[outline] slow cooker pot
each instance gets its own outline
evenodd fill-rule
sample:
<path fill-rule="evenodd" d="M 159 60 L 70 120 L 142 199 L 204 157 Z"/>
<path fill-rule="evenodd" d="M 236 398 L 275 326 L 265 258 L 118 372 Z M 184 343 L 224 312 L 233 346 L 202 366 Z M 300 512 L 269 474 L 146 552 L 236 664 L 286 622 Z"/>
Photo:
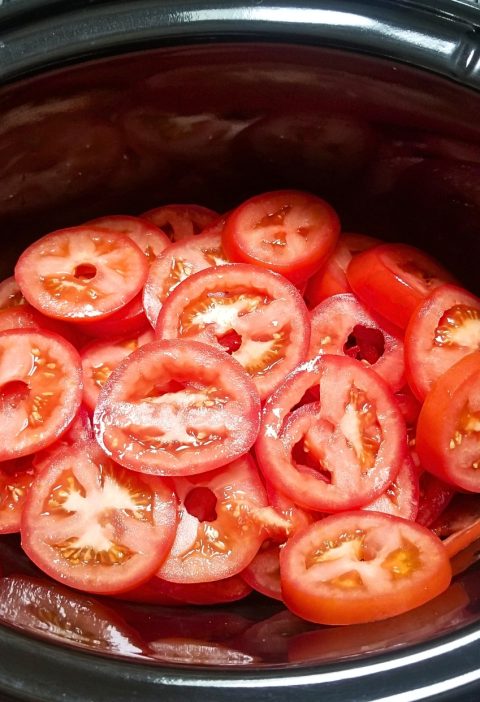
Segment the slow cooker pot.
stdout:
<path fill-rule="evenodd" d="M 436 254 L 471 288 L 478 290 L 477 262 L 480 251 L 480 8 L 461 0 L 280 3 L 172 3 L 151 0 L 90 2 L 7 0 L 0 8 L 0 219 L 3 253 L 0 266 L 5 277 L 24 244 L 50 230 L 116 211 L 134 214 L 163 203 L 188 200 L 225 210 L 245 197 L 267 189 L 296 186 L 328 198 L 338 210 L 345 230 L 354 228 L 388 240 L 408 240 Z M 443 597 L 407 615 L 367 626 L 328 629 L 306 625 L 278 605 L 253 596 L 242 603 L 208 610 L 149 608 L 81 595 L 43 579 L 25 562 L 15 537 L 2 537 L 0 547 L 4 576 L 0 583 L 0 692 L 4 700 L 180 700 L 298 700 L 404 702 L 416 700 L 476 700 L 480 697 L 480 590 L 475 546 L 466 558 L 469 565 Z M 147 631 L 156 643 L 147 654 L 141 641 Z"/>

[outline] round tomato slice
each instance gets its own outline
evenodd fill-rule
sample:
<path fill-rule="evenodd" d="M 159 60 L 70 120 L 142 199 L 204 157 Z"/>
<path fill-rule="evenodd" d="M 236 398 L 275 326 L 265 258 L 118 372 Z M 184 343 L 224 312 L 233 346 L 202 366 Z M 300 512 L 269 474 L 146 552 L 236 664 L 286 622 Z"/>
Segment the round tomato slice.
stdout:
<path fill-rule="evenodd" d="M 280 549 L 280 545 L 266 542 L 260 549 L 257 554 L 251 562 L 241 573 L 242 577 L 248 585 L 258 592 L 273 599 L 282 600 L 279 557 Z"/>
<path fill-rule="evenodd" d="M 353 291 L 367 307 L 398 327 L 404 329 L 418 304 L 435 288 L 446 282 L 453 282 L 452 275 L 436 261 L 425 253 L 414 247 L 402 244 L 383 244 L 367 250 L 353 257 L 347 269 L 347 279 Z"/>
<path fill-rule="evenodd" d="M 344 355 L 354 358 L 369 366 L 388 383 L 394 392 L 402 388 L 405 382 L 404 373 L 404 355 L 403 342 L 385 329 L 367 311 L 351 293 L 333 296 L 316 307 L 311 313 L 311 331 L 310 346 L 308 354 L 310 358 L 323 354 Z"/>
<path fill-rule="evenodd" d="M 33 307 L 27 303 L 16 306 L 12 306 L 0 310 L 0 331 L 5 331 L 15 329 L 26 329 L 51 332 L 61 336 L 72 344 L 77 348 L 81 344 L 84 337 L 75 326 L 47 317 L 39 312 Z"/>
<path fill-rule="evenodd" d="M 112 374 L 101 391 L 94 417 L 94 425 L 97 439 L 107 452 L 123 466 L 143 472 L 164 475 L 188 475 L 205 472 L 224 465 L 247 452 L 256 440 L 260 419 L 260 401 L 254 385 L 239 363 L 224 353 L 204 344 L 180 340 L 157 342 L 145 345 L 128 356 Z"/>
<path fill-rule="evenodd" d="M 111 314 L 121 308 L 138 294 L 146 281 L 148 270 L 148 261 L 137 245 L 126 236 L 119 233 L 87 226 L 83 226 L 53 232 L 36 241 L 23 252 L 18 261 L 15 270 L 15 277 L 27 301 L 47 316 L 79 322 L 102 318 Z"/>
<path fill-rule="evenodd" d="M 459 360 L 465 356 L 480 349 L 480 299 L 463 289 L 450 285 L 445 285 L 435 289 L 417 308 L 412 316 L 405 335 L 405 359 L 408 382 L 414 392 L 422 401 L 437 379 Z"/>
<path fill-rule="evenodd" d="M 169 555 L 158 572 L 158 576 L 171 582 L 182 583 L 191 583 L 215 581 L 240 573 L 257 554 L 264 537 L 251 513 L 267 505 L 267 498 L 255 464 L 248 455 L 214 472 L 194 477 L 175 478 L 173 482 L 179 503 L 179 521 L 175 541 Z"/>
<path fill-rule="evenodd" d="M 255 449 L 261 470 L 274 486 L 304 508 L 324 512 L 333 512 L 366 505 L 384 492 L 397 475 L 406 452 L 406 430 L 403 418 L 394 397 L 384 382 L 372 371 L 357 361 L 341 356 L 321 356 L 305 364 L 289 375 L 265 405 L 261 427 Z M 319 388 L 320 402 L 308 404 L 293 410 L 308 390 L 315 386 Z"/>
<path fill-rule="evenodd" d="M 138 335 L 151 328 L 143 307 L 142 294 L 139 294 L 118 311 L 99 321 L 83 323 L 81 329 L 84 334 L 90 337 L 101 339 L 110 339 L 113 337 L 128 335 Z"/>
<path fill-rule="evenodd" d="M 222 247 L 221 232 L 215 228 L 193 239 L 180 240 L 167 248 L 158 258 L 152 266 L 143 293 L 143 303 L 146 314 L 152 326 L 155 327 L 162 305 L 174 289 L 184 280 L 191 275 L 207 268 L 218 265 L 222 265 L 228 262 Z"/>
<path fill-rule="evenodd" d="M 189 277 L 165 301 L 157 322 L 156 332 L 157 338 L 170 339 L 184 338 L 205 342 L 229 352 L 243 367 L 251 377 L 262 399 L 266 398 L 288 373 L 306 358 L 310 334 L 308 311 L 297 289 L 285 279 L 277 274 L 246 264 L 228 264 L 223 266 L 206 269 Z"/>
<path fill-rule="evenodd" d="M 429 530 L 413 522 L 381 513 L 362 511 L 330 516 L 297 533 L 285 546 L 279 556 L 283 598 L 288 607 L 299 616 L 316 623 L 335 625 L 356 624 L 389 618 L 414 608 L 432 599 L 447 589 L 451 580 L 451 568 L 444 546 Z"/>
<path fill-rule="evenodd" d="M 437 380 L 424 402 L 417 424 L 416 447 L 421 465 L 439 478 L 458 488 L 474 492 L 480 492 L 480 395 L 480 351 L 465 357 L 453 366 Z"/>
<path fill-rule="evenodd" d="M 311 309 L 333 295 L 352 292 L 347 279 L 346 271 L 352 259 L 355 255 L 380 243 L 378 239 L 362 234 L 349 233 L 341 235 L 334 252 L 323 267 L 309 279 L 304 296 L 307 303 Z"/>
<path fill-rule="evenodd" d="M 92 226 L 110 231 L 118 232 L 125 235 L 136 243 L 147 259 L 150 264 L 154 261 L 163 250 L 170 244 L 170 240 L 163 231 L 150 222 L 141 218 L 127 215 L 112 215 L 98 218 L 88 222 L 88 226 Z"/>
<path fill-rule="evenodd" d="M 44 467 L 49 465 L 55 456 L 66 447 L 70 447 L 80 443 L 89 442 L 94 439 L 94 435 L 90 416 L 85 406 L 81 405 L 79 410 L 74 420 L 70 425 L 67 431 L 63 433 L 58 440 L 47 448 L 35 453 L 32 462 L 34 467 L 37 471 L 41 471 Z"/>
<path fill-rule="evenodd" d="M 418 512 L 419 504 L 419 481 L 418 474 L 411 456 L 407 453 L 396 477 L 386 489 L 384 493 L 378 497 L 371 503 L 363 507 L 363 509 L 388 514 L 406 519 L 415 520 Z"/>
<path fill-rule="evenodd" d="M 416 521 L 423 526 L 430 527 L 432 523 L 436 521 L 447 507 L 454 496 L 456 491 L 454 487 L 439 479 L 427 471 L 423 471 L 419 479 L 419 503 Z"/>
<path fill-rule="evenodd" d="M 100 391 L 115 368 L 131 353 L 138 348 L 154 340 L 154 332 L 150 330 L 139 336 L 131 338 L 127 337 L 119 338 L 108 341 L 99 341 L 93 342 L 82 349 L 81 356 L 84 383 L 83 398 L 85 404 L 91 411 L 95 410 Z"/>
<path fill-rule="evenodd" d="M 172 545 L 176 529 L 176 500 L 170 484 L 162 478 L 141 475 L 125 470 L 106 457 L 94 441 L 67 448 L 36 476 L 24 508 L 21 530 L 23 548 L 32 561 L 48 575 L 75 588 L 98 593 L 115 593 L 130 589 L 149 579 L 159 568 Z"/>
<path fill-rule="evenodd" d="M 13 276 L 0 282 L 0 311 L 11 307 L 15 308 L 22 305 L 26 302 L 18 284 Z"/>
<path fill-rule="evenodd" d="M 141 217 L 151 222 L 157 227 L 167 234 L 171 240 L 175 242 L 190 238 L 201 233 L 204 229 L 212 224 L 221 216 L 216 212 L 205 207 L 193 204 L 174 204 L 153 209 L 146 212 Z"/>
<path fill-rule="evenodd" d="M 334 248 L 340 232 L 340 225 L 338 217 L 332 207 L 318 197 L 298 191 L 286 190 L 262 194 L 247 200 L 228 216 L 222 235 L 223 246 L 230 260 L 258 265 L 280 273 L 296 284 L 302 283 L 325 263 Z"/>
<path fill-rule="evenodd" d="M 79 355 L 71 345 L 56 335 L 23 329 L 0 332 L 0 460 L 27 455 L 51 444 L 65 431 L 74 418 L 80 406 L 82 390 L 82 374 Z"/>
<path fill-rule="evenodd" d="M 0 534 L 20 532 L 21 515 L 27 495 L 34 478 L 34 471 L 31 457 L 24 457 L 0 462 Z"/>

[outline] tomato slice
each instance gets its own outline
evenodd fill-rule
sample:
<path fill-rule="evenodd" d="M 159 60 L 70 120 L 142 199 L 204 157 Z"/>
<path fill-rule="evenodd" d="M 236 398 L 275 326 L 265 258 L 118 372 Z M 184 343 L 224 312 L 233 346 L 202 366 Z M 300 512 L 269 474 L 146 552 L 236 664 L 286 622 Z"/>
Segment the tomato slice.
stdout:
<path fill-rule="evenodd" d="M 347 279 L 346 271 L 353 257 L 357 254 L 381 243 L 378 239 L 366 235 L 354 233 L 347 233 L 341 235 L 334 252 L 323 267 L 309 279 L 304 296 L 307 303 L 311 309 L 333 295 L 352 292 Z"/>
<path fill-rule="evenodd" d="M 168 235 L 171 240 L 175 242 L 190 238 L 201 233 L 206 228 L 218 220 L 220 216 L 218 213 L 205 207 L 193 204 L 174 204 L 151 209 L 143 214 L 142 218 L 151 222 Z"/>
<path fill-rule="evenodd" d="M 155 327 L 162 305 L 174 289 L 184 280 L 191 275 L 209 267 L 225 264 L 228 260 L 222 248 L 221 233 L 215 228 L 193 239 L 180 240 L 167 248 L 158 258 L 151 268 L 143 293 L 143 303 L 146 314 L 152 326 Z"/>
<path fill-rule="evenodd" d="M 175 478 L 173 482 L 180 507 L 178 528 L 174 544 L 169 555 L 158 572 L 159 578 L 178 583 L 191 583 L 215 581 L 240 573 L 256 555 L 264 537 L 251 513 L 267 505 L 267 498 L 255 464 L 248 455 L 230 464 L 206 475 L 192 477 Z"/>
<path fill-rule="evenodd" d="M 480 492 L 480 474 L 478 469 L 480 465 L 480 351 L 465 357 L 453 366 L 439 378 L 426 398 L 418 419 L 416 441 L 416 448 L 422 465 L 439 478 L 458 488 L 474 492 Z"/>
<path fill-rule="evenodd" d="M 51 581 L 24 575 L 13 575 L 0 579 L 0 620 L 9 625 L 29 633 L 92 650 L 125 656 L 137 656 L 142 654 L 145 648 L 138 634 L 112 609 L 106 605 L 80 593 L 76 593 Z"/>
<path fill-rule="evenodd" d="M 402 329 L 406 327 L 415 308 L 433 289 L 446 282 L 453 282 L 452 275 L 436 261 L 425 253 L 414 247 L 403 244 L 384 244 L 364 251 L 353 258 L 347 269 L 347 279 L 354 292 L 367 307 Z"/>
<path fill-rule="evenodd" d="M 170 484 L 161 478 L 136 474 L 125 470 L 106 457 L 94 441 L 67 448 L 36 476 L 25 505 L 22 520 L 22 546 L 27 554 L 46 574 L 75 588 L 98 593 L 115 593 L 130 589 L 149 579 L 158 569 L 172 545 L 176 529 L 176 500 Z"/>
<path fill-rule="evenodd" d="M 46 448 L 36 452 L 32 459 L 33 466 L 39 472 L 52 461 L 54 455 L 56 455 L 66 447 L 73 446 L 79 443 L 88 442 L 94 439 L 93 429 L 89 413 L 84 405 L 81 405 L 76 417 L 70 425 L 67 431 L 62 434 L 58 440 Z"/>
<path fill-rule="evenodd" d="M 461 288 L 450 285 L 445 285 L 435 289 L 414 312 L 405 333 L 405 357 L 407 376 L 412 389 L 419 399 L 423 400 L 435 381 L 453 365 L 463 357 L 480 349 L 480 299 Z"/>
<path fill-rule="evenodd" d="M 87 224 L 94 227 L 121 233 L 133 240 L 144 254 L 150 264 L 154 261 L 163 250 L 170 244 L 170 240 L 164 232 L 152 223 L 139 217 L 124 215 L 110 215 L 91 220 Z"/>
<path fill-rule="evenodd" d="M 260 418 L 260 402 L 255 386 L 238 362 L 223 352 L 201 343 L 181 340 L 157 342 L 145 345 L 128 356 L 113 373 L 101 391 L 94 417 L 94 425 L 97 439 L 107 452 L 123 466 L 143 472 L 165 475 L 180 475 L 206 472 L 224 465 L 248 451 L 256 439 Z"/>
<path fill-rule="evenodd" d="M 363 509 L 388 514 L 410 520 L 415 521 L 417 516 L 419 505 L 419 480 L 417 471 L 411 456 L 407 453 L 396 477 L 386 489 L 384 493 L 378 497 L 371 503 L 363 507 Z"/>
<path fill-rule="evenodd" d="M 113 337 L 128 335 L 139 335 L 152 328 L 145 314 L 142 298 L 142 294 L 138 294 L 133 299 L 120 309 L 107 317 L 94 322 L 88 322 L 82 323 L 81 329 L 85 335 L 99 339 L 110 339 Z"/>
<path fill-rule="evenodd" d="M 34 478 L 34 471 L 31 457 L 24 457 L 0 462 L 0 534 L 19 532 L 22 512 L 27 495 Z"/>
<path fill-rule="evenodd" d="M 18 284 L 13 276 L 12 276 L 0 282 L 0 311 L 11 307 L 15 308 L 22 305 L 26 302 Z"/>
<path fill-rule="evenodd" d="M 108 341 L 99 341 L 93 342 L 82 349 L 81 356 L 84 383 L 83 400 L 88 408 L 94 412 L 100 391 L 113 371 L 130 353 L 144 345 L 153 341 L 154 337 L 153 329 L 136 337 L 131 338 L 127 337 L 119 338 Z"/>
<path fill-rule="evenodd" d="M 0 332 L 0 460 L 27 455 L 53 443 L 60 434 L 65 431 L 76 415 L 81 402 L 82 378 L 80 359 L 74 348 L 58 336 L 52 334 L 24 329 Z"/>
<path fill-rule="evenodd" d="M 243 599 L 251 593 L 252 589 L 238 574 L 224 579 L 209 582 L 179 583 L 170 582 L 156 576 L 133 590 L 121 594 L 121 599 L 129 601 L 154 604 L 164 606 L 203 605 L 225 604 Z"/>
<path fill-rule="evenodd" d="M 431 530 L 440 538 L 443 539 L 443 543 L 450 558 L 452 558 L 461 551 L 480 538 L 480 495 L 461 494 L 457 493 L 446 508 L 430 526 Z"/>
<path fill-rule="evenodd" d="M 257 554 L 251 562 L 242 572 L 242 577 L 248 585 L 258 592 L 273 599 L 282 600 L 279 557 L 280 549 L 279 545 L 266 542 L 260 549 Z"/>
<path fill-rule="evenodd" d="M 156 333 L 158 338 L 169 339 L 186 338 L 204 342 L 226 350 L 239 362 L 251 377 L 262 399 L 266 398 L 288 373 L 306 358 L 310 334 L 310 327 L 307 309 L 297 289 L 285 279 L 270 271 L 259 269 L 247 264 L 228 264 L 223 266 L 205 269 L 183 281 L 164 303 L 157 322 Z"/>
<path fill-rule="evenodd" d="M 317 623 L 338 625 L 364 623 L 392 617 L 419 606 L 446 590 L 451 580 L 451 568 L 446 551 L 440 540 L 427 529 L 413 522 L 381 513 L 361 511 L 329 516 L 298 533 L 286 544 L 280 555 L 280 566 L 283 598 L 290 610 L 306 619 Z"/>
<path fill-rule="evenodd" d="M 456 491 L 454 487 L 439 479 L 427 471 L 423 471 L 419 480 L 419 503 L 416 521 L 423 526 L 430 527 L 440 516 L 449 504 L 454 496 Z"/>
<path fill-rule="evenodd" d="M 255 448 L 261 470 L 277 489 L 286 494 L 297 504 L 305 508 L 325 512 L 332 512 L 363 506 L 382 494 L 396 477 L 406 453 L 406 431 L 403 418 L 392 394 L 384 382 L 372 371 L 357 361 L 344 357 L 327 355 L 308 362 L 289 375 L 265 405 L 260 432 Z M 319 387 L 320 402 L 308 404 L 293 410 L 308 390 L 315 386 Z"/>
<path fill-rule="evenodd" d="M 394 392 L 402 388 L 405 383 L 404 372 L 404 349 L 402 340 L 380 326 L 379 322 L 362 306 L 353 294 L 334 295 L 311 311 L 311 333 L 310 346 L 308 354 L 310 358 L 323 354 L 345 355 L 355 358 L 371 368 L 388 383 Z"/>
<path fill-rule="evenodd" d="M 332 252 L 340 232 L 340 225 L 337 213 L 322 199 L 299 191 L 285 190 L 259 195 L 248 200 L 235 209 L 228 217 L 222 235 L 223 246 L 230 260 L 261 266 L 282 274 L 296 284 L 303 282 L 324 264 Z"/>
<path fill-rule="evenodd" d="M 79 322 L 102 318 L 118 310 L 131 300 L 139 293 L 147 278 L 148 264 L 146 257 L 129 238 L 119 233 L 87 226 L 83 226 L 53 232 L 36 241 L 24 251 L 18 260 L 15 270 L 15 277 L 27 301 L 47 316 Z"/>
<path fill-rule="evenodd" d="M 15 329 L 26 329 L 42 331 L 48 331 L 61 336 L 72 344 L 77 348 L 83 343 L 84 337 L 75 326 L 47 317 L 39 312 L 33 307 L 27 303 L 16 306 L 12 306 L 0 309 L 0 332 Z"/>

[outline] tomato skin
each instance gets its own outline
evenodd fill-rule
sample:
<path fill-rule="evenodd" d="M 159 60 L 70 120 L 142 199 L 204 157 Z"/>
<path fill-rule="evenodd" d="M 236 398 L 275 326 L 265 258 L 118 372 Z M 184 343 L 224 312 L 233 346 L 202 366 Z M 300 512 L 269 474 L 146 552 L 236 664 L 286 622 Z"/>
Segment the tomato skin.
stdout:
<path fill-rule="evenodd" d="M 127 468 L 156 475 L 189 475 L 205 472 L 222 466 L 247 452 L 255 442 L 260 421 L 260 401 L 254 385 L 239 363 L 225 353 L 207 345 L 192 341 L 154 341 L 134 351 L 113 372 L 100 393 L 94 417 L 94 428 L 97 440 L 107 454 Z M 169 392 L 168 384 L 173 381 L 184 388 L 180 391 Z M 214 435 L 217 428 L 225 434 Z M 150 393 L 158 399 L 152 403 Z M 171 438 L 161 439 L 166 432 Z M 163 385 L 165 389 L 162 393 L 157 389 Z"/>
<path fill-rule="evenodd" d="M 357 361 L 345 357 L 325 355 L 307 362 L 291 373 L 265 404 L 261 426 L 255 449 L 259 465 L 267 480 L 301 507 L 319 512 L 334 512 L 363 506 L 379 496 L 397 475 L 406 452 L 406 431 L 404 421 L 393 395 L 381 378 Z M 378 445 L 373 464 L 366 474 L 360 468 L 360 459 L 356 457 L 352 447 L 348 448 L 346 435 L 351 429 L 351 417 L 357 416 L 352 395 L 353 388 L 367 394 L 364 403 L 375 405 L 374 419 L 381 427 L 382 438 Z M 316 463 L 334 475 L 329 483 L 318 470 L 297 464 L 292 454 L 295 444 L 312 431 L 313 435 L 310 453 L 324 449 L 324 455 Z M 292 412 L 306 392 L 316 385 L 320 385 L 320 404 L 310 403 Z"/>
<path fill-rule="evenodd" d="M 267 270 L 258 269 L 248 264 L 227 264 L 206 269 L 190 276 L 173 291 L 165 302 L 159 315 L 155 332 L 158 339 L 190 339 L 224 348 L 220 340 L 232 332 L 240 337 L 240 344 L 231 354 L 245 369 L 251 377 L 263 401 L 291 370 L 306 359 L 310 333 L 310 326 L 307 309 L 297 289 L 282 276 Z M 233 311 L 226 319 L 229 309 Z"/>
<path fill-rule="evenodd" d="M 480 319 L 480 299 L 463 289 L 452 285 L 442 285 L 434 290 L 415 310 L 405 331 L 405 358 L 407 378 L 411 389 L 420 400 L 424 399 L 436 380 L 461 358 L 479 349 Z"/>
<path fill-rule="evenodd" d="M 422 466 L 442 480 L 459 489 L 474 492 L 480 492 L 480 477 L 474 463 L 479 459 L 478 441 L 475 428 L 470 429 L 470 423 L 475 423 L 480 401 L 480 352 L 476 352 L 464 357 L 439 378 L 425 399 L 417 424 L 416 447 Z"/>
<path fill-rule="evenodd" d="M 166 233 L 173 242 L 180 241 L 202 233 L 203 230 L 216 222 L 221 217 L 218 213 L 208 208 L 193 204 L 173 204 L 152 209 L 142 214 L 142 218 L 152 223 Z"/>
<path fill-rule="evenodd" d="M 230 260 L 267 268 L 281 274 L 295 284 L 301 284 L 323 265 L 332 252 L 340 232 L 340 224 L 337 214 L 326 202 L 312 195 L 298 191 L 285 190 L 261 194 L 246 201 L 228 215 L 222 235 L 223 246 Z M 283 228 L 285 221 L 285 228 L 272 234 L 276 239 L 271 242 L 261 238 L 262 234 L 256 232 L 260 228 L 262 232 L 274 226 Z M 275 251 L 275 240 L 283 236 L 284 242 Z M 289 237 L 296 233 L 298 239 L 303 238 L 301 245 L 295 240 L 289 242 Z M 281 214 L 281 222 L 277 223 L 274 219 Z M 265 232 L 264 237 L 270 236 Z"/>
<path fill-rule="evenodd" d="M 393 617 L 423 604 L 446 590 L 451 580 L 451 568 L 444 546 L 429 530 L 413 522 L 381 513 L 362 511 L 330 516 L 297 533 L 286 545 L 279 556 L 283 598 L 290 610 L 307 620 L 322 624 L 342 625 L 363 623 Z M 356 572 L 362 583 L 355 580 Z"/>
<path fill-rule="evenodd" d="M 95 442 L 85 442 L 65 449 L 52 457 L 51 462 L 36 475 L 25 504 L 21 524 L 22 547 L 32 561 L 48 575 L 74 588 L 101 594 L 113 594 L 134 588 L 152 577 L 170 550 L 176 531 L 176 500 L 169 482 L 161 478 L 130 473 L 108 459 Z"/>
<path fill-rule="evenodd" d="M 258 553 L 247 567 L 242 571 L 241 575 L 245 582 L 258 592 L 273 599 L 282 600 L 279 559 L 280 547 L 278 544 L 267 544 L 261 547 Z"/>
<path fill-rule="evenodd" d="M 436 261 L 420 250 L 404 244 L 383 244 L 367 250 L 354 257 L 347 268 L 347 279 L 353 291 L 367 307 L 401 329 L 406 327 L 416 307 L 429 293 L 435 287 L 454 280 L 449 272 Z"/>

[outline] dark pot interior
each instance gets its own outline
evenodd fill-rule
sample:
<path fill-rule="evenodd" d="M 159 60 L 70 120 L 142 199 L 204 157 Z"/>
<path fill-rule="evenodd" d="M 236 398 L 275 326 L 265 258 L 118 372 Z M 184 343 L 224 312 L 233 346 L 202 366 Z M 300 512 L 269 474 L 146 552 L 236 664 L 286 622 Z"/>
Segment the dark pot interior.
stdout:
<path fill-rule="evenodd" d="M 2 278 L 11 274 L 13 262 L 25 243 L 57 227 L 77 224 L 100 214 L 135 213 L 168 202 L 196 202 L 224 211 L 248 196 L 271 188 L 303 188 L 328 199 L 340 213 L 344 231 L 359 231 L 390 241 L 408 241 L 435 254 L 472 290 L 480 292 L 477 263 L 480 252 L 480 95 L 472 89 L 429 72 L 383 58 L 334 49 L 243 36 L 241 41 L 204 42 L 169 46 L 83 63 L 5 85 L 0 94 L 0 225 L 3 239 Z M 167 699 L 178 699 L 186 685 L 190 699 L 223 699 L 233 687 L 239 700 L 253 694 L 260 699 L 361 699 L 392 699 L 387 695 L 417 689 L 408 699 L 423 699 L 422 687 L 444 699 L 453 683 L 469 698 L 476 680 L 474 646 L 480 635 L 480 589 L 475 565 L 459 576 L 445 595 L 415 611 L 385 622 L 346 628 L 324 628 L 307 624 L 258 595 L 230 607 L 169 609 L 142 606 L 75 593 L 47 580 L 19 556 L 16 537 L 1 538 L 0 557 L 6 577 L 0 583 L 0 689 L 23 699 L 57 700 L 67 691 L 69 700 L 155 698 L 161 688 Z"/>

